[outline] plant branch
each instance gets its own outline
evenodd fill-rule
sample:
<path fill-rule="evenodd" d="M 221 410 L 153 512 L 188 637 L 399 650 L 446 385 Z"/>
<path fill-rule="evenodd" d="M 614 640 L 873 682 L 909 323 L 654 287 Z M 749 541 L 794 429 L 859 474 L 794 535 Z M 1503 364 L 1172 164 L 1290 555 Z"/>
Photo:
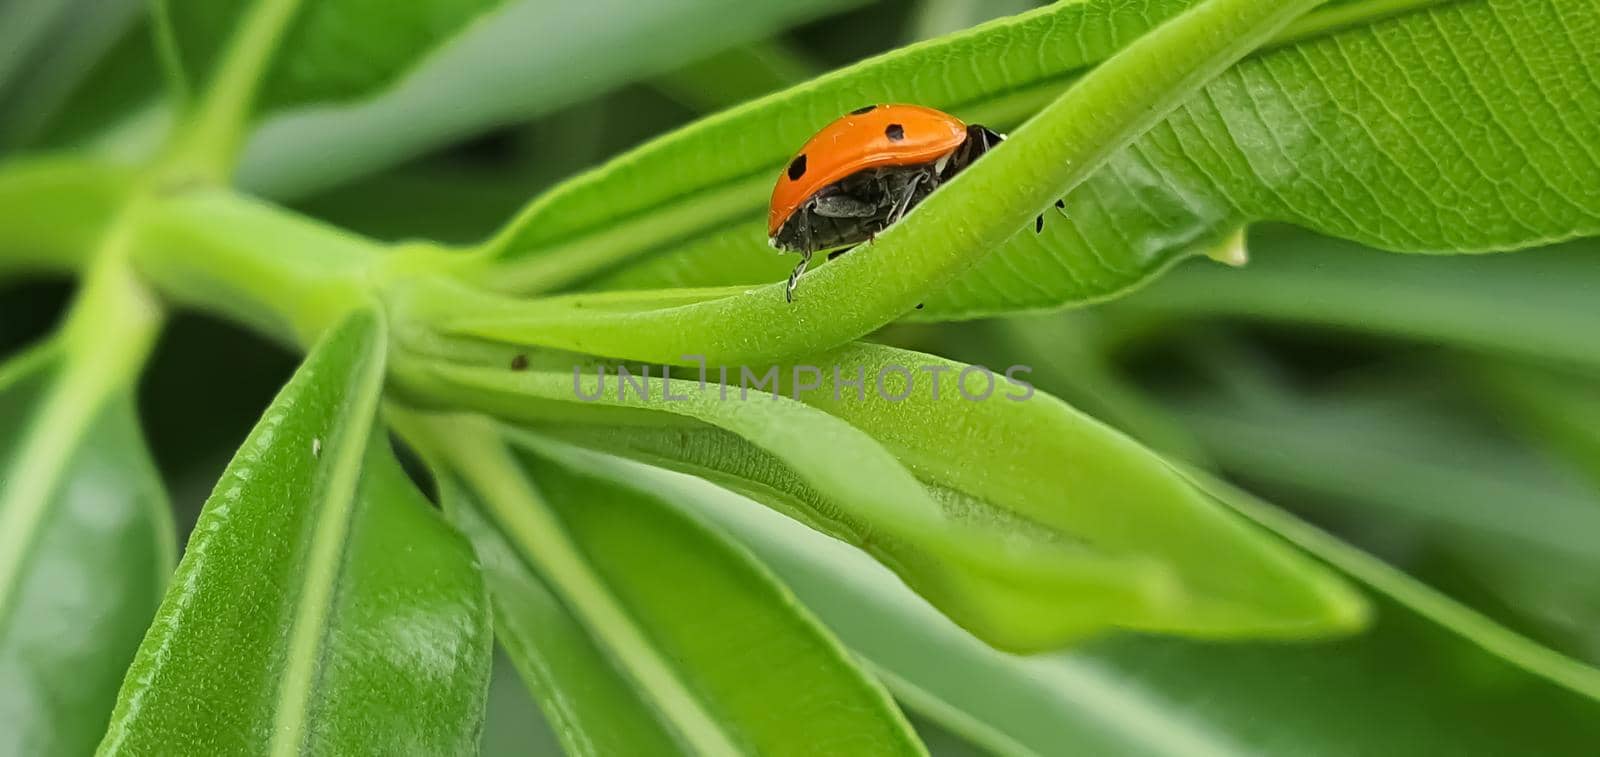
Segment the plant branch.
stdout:
<path fill-rule="evenodd" d="M 220 183 L 226 180 L 234 168 L 262 81 L 270 67 L 279 44 L 300 7 L 300 0 L 257 0 L 247 10 L 213 75 L 182 126 L 174 132 L 174 142 L 162 163 L 181 180 L 196 179 Z"/>
<path fill-rule="evenodd" d="M 25 440 L 10 472 L 0 471 L 7 485 L 0 489 L 0 616 L 15 598 L 8 594 L 20 584 L 14 579 L 29 551 L 27 544 L 35 538 L 70 461 L 94 419 L 119 392 L 131 392 L 164 318 L 157 302 L 126 264 L 128 215 L 109 234 L 56 342 L 49 348 L 58 351 L 59 366 L 55 379 L 21 438 Z"/>

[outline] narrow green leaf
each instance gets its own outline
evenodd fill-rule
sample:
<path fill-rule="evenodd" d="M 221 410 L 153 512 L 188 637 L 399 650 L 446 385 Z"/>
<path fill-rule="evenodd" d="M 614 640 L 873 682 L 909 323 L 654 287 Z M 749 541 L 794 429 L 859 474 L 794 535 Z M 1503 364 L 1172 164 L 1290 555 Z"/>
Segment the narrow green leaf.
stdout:
<path fill-rule="evenodd" d="M 850 647 L 871 663 L 907 708 L 964 736 L 995 755 L 1048 755 L 1068 753 L 1178 755 L 1410 753 L 1419 750 L 1471 755 L 1519 753 L 1535 745 L 1542 754 L 1584 754 L 1600 736 L 1600 703 L 1542 679 L 1489 640 L 1509 635 L 1434 592 L 1391 571 L 1354 572 L 1380 592 L 1375 624 L 1369 633 L 1338 642 L 1288 645 L 1222 644 L 1124 636 L 1097 641 L 1066 654 L 1025 658 L 996 653 L 947 622 L 862 556 L 688 478 L 641 470 L 638 477 L 671 502 L 698 512 L 734 533 L 771 567 Z M 1273 528 L 1287 535 L 1302 527 L 1279 513 Z M 1325 541 L 1300 543 L 1329 558 Z"/>
<path fill-rule="evenodd" d="M 92 750 L 115 701 L 117 688 L 157 605 L 176 557 L 175 537 L 168 502 L 137 426 L 130 388 L 125 387 L 102 399 L 74 392 L 71 359 L 58 340 L 0 365 L 0 544 L 0 700 L 0 754 L 83 754 Z M 64 441 L 55 460 L 42 459 L 36 452 L 47 438 L 57 435 Z"/>
<path fill-rule="evenodd" d="M 152 17 L 146 4 L 142 3 L 135 21 L 92 66 L 75 88 L 66 94 L 64 101 L 33 128 L 27 122 L 18 127 L 30 138 L 26 146 L 37 149 L 82 148 L 92 152 L 112 155 L 129 162 L 149 159 L 161 145 L 171 125 L 171 113 L 163 106 L 164 80 Z"/>
<path fill-rule="evenodd" d="M 860 345 L 814 361 L 823 377 L 807 391 L 794 391 L 797 369 L 777 365 L 767 385 L 756 389 L 734 369 L 727 384 L 679 375 L 667 386 L 658 372 L 642 392 L 637 378 L 626 387 L 615 374 L 603 382 L 587 366 L 582 377 L 535 368 L 521 372 L 425 362 L 399 364 L 408 387 L 430 397 L 516 419 L 576 443 L 710 477 L 874 555 L 961 624 L 995 645 L 1018 650 L 1046 649 L 1109 626 L 1212 635 L 1303 636 L 1347 631 L 1361 622 L 1362 604 L 1339 583 L 1219 510 L 1138 445 L 1050 398 L 1005 382 L 981 388 L 977 371 L 956 387 L 965 366 L 918 354 Z M 859 391 L 835 383 L 860 376 Z M 942 391 L 927 377 L 944 371 Z"/>
<path fill-rule="evenodd" d="M 540 426 L 542 430 L 604 451 L 661 458 L 701 474 L 734 481 L 761 500 L 814 527 L 871 552 L 968 629 L 997 645 L 1017 650 L 1053 648 L 1123 618 L 1144 618 L 1171 604 L 1176 579 L 1155 562 L 1087 551 L 1003 512 L 971 502 L 960 493 L 928 490 L 882 447 L 851 425 L 787 398 L 718 401 L 720 392 L 738 398 L 740 389 L 710 383 L 704 391 L 685 386 L 689 401 L 658 400 L 640 405 L 591 380 L 581 385 L 587 403 L 574 394 L 572 376 L 533 370 L 522 374 L 434 365 L 427 376 L 410 373 L 406 382 L 429 395 Z"/>
<path fill-rule="evenodd" d="M 921 753 L 908 725 L 884 694 L 755 562 L 709 530 L 628 483 L 614 463 L 593 455 L 523 438 L 515 454 L 496 440 L 494 427 L 479 419 L 425 421 L 425 448 L 460 478 L 445 474 L 447 507 L 478 547 L 489 574 L 503 635 L 571 754 L 696 753 L 813 753 L 824 750 L 879 754 Z"/>
<path fill-rule="evenodd" d="M 1020 232 L 947 286 L 920 299 L 927 307 L 907 317 L 929 319 L 965 317 L 1099 300 L 1125 292 L 1184 256 L 1211 250 L 1247 222 L 1278 218 L 1392 250 L 1447 251 L 1518 248 L 1600 230 L 1600 170 L 1592 146 L 1600 143 L 1600 87 L 1579 72 L 1596 68 L 1597 11 L 1583 0 L 1374 1 L 1343 3 L 1304 18 L 1259 53 L 1211 83 L 1064 197 L 1064 213 L 1047 212 L 1045 233 Z M 931 43 L 899 50 L 664 137 L 538 199 L 499 243 L 507 259 L 490 284 L 517 291 L 753 285 L 781 280 L 793 261 L 766 253 L 762 209 L 780 166 L 815 128 L 864 101 L 918 101 L 1005 130 L 1039 109 L 1070 81 L 1189 2 L 1068 2 Z M 1039 210 L 1051 200 L 1030 169 L 1012 172 L 1009 181 L 1039 194 Z M 861 275 L 877 286 L 906 275 L 904 269 Z M 996 213 L 997 203 L 987 198 L 966 212 Z"/>
<path fill-rule="evenodd" d="M 170 589 L 126 679 L 101 750 L 102 754 L 299 752 L 464 754 L 477 748 L 491 644 L 486 592 L 468 545 L 449 529 L 402 472 L 373 423 L 383 379 L 384 328 L 376 317 L 361 312 L 325 335 L 243 445 L 205 506 Z"/>
<path fill-rule="evenodd" d="M 951 331 L 962 341 L 958 352 L 946 352 L 967 362 L 982 362 L 993 365 L 1006 360 L 1025 359 L 1030 370 L 1026 380 L 1164 454 L 1198 464 L 1205 462 L 1206 454 L 1192 434 L 1120 374 L 1102 343 L 1106 324 L 1089 310 L 1066 313 L 983 322 Z M 979 359 L 966 358 L 967 353 L 979 355 Z M 950 348 L 947 340 L 940 347 Z"/>
<path fill-rule="evenodd" d="M 102 260 L 89 271 L 58 335 L 42 348 L 0 370 L 0 586 L 0 675 L 7 686 L 3 705 L 19 725 L 8 730 L 28 754 L 38 749 L 88 749 L 114 698 L 115 678 L 135 645 L 139 627 L 146 622 L 172 561 L 172 531 L 163 494 L 154 477 L 133 417 L 133 385 L 161 323 L 161 309 L 118 257 L 121 242 L 111 241 Z"/>
<path fill-rule="evenodd" d="M 879 235 L 871 255 L 845 256 L 808 277 L 803 296 L 786 303 L 782 281 L 748 291 L 740 287 L 721 296 L 634 312 L 535 303 L 520 311 L 513 302 L 486 303 L 441 325 L 448 332 L 662 363 L 682 364 L 685 354 L 698 353 L 720 363 L 756 362 L 819 353 L 859 337 L 903 315 L 1021 229 L 1058 196 L 1087 179 L 1093 170 L 1210 80 L 1317 4 L 1317 0 L 1261 4 L 1235 0 L 1208 0 L 1136 40 L 1073 85 L 1001 145 L 930 196 L 905 220 Z M 487 250 L 491 253 L 528 248 L 527 234 L 548 235 L 577 219 L 543 222 L 552 202 L 538 203 Z M 482 279 L 492 287 L 514 286 L 519 274 L 505 266 L 490 266 Z M 658 224 L 648 229 L 652 239 L 678 235 L 681 228 Z M 728 198 L 748 181 L 714 190 Z M 726 208 L 698 210 L 701 219 Z M 622 173 L 637 163 L 625 163 L 614 169 Z M 667 188 L 683 189 L 680 182 L 665 181 Z M 627 228 L 614 228 L 606 234 L 624 234 Z"/>
<path fill-rule="evenodd" d="M 25 67 L 6 84 L 0 84 L 0 107 L 8 116 L 0 126 L 0 151 L 12 149 L 25 142 L 45 125 L 79 85 L 94 69 L 95 65 L 145 13 L 145 4 L 139 0 L 43 0 L 30 3 L 8 3 L 0 15 L 10 12 L 38 13 L 47 9 L 59 18 L 42 46 L 34 50 Z M 9 17 L 0 19 L 0 37 L 22 26 Z M 6 38 L 0 41 L 0 48 L 19 53 L 28 52 L 26 47 Z M 0 52 L 0 60 L 9 57 Z"/>
<path fill-rule="evenodd" d="M 1132 440 L 1047 395 L 1026 391 L 981 366 L 968 366 L 928 355 L 872 345 L 853 345 L 819 359 L 819 364 L 843 366 L 845 375 L 886 376 L 910 366 L 923 375 L 914 384 L 861 398 L 837 385 L 835 375 L 822 376 L 818 390 L 800 395 L 803 400 L 869 433 L 927 483 L 961 492 L 1111 555 L 1146 557 L 1170 568 L 1186 589 L 1180 605 L 1129 627 L 1207 635 L 1315 635 L 1359 626 L 1364 610 L 1360 600 L 1315 565 L 1238 520 L 1169 469 L 1164 460 Z"/>
<path fill-rule="evenodd" d="M 1404 337 L 1600 369 L 1600 311 L 1594 307 L 1596 287 L 1600 287 L 1600 268 L 1594 261 L 1600 242 L 1586 239 L 1510 256 L 1417 257 L 1389 254 L 1283 227 L 1264 227 L 1251 235 L 1251 264 L 1233 269 L 1201 260 L 1182 266 L 1140 294 L 1116 303 L 1115 309 L 1184 323 L 1197 317 L 1222 316 L 1297 322 Z"/>

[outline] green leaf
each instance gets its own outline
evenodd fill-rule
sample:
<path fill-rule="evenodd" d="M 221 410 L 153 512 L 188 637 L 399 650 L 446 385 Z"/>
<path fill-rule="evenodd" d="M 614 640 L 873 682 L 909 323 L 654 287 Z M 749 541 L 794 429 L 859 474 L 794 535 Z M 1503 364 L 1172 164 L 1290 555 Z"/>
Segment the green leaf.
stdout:
<path fill-rule="evenodd" d="M 168 752 L 223 754 L 267 750 L 274 754 L 371 752 L 447 754 L 471 752 L 477 745 L 489 668 L 491 639 L 486 591 L 468 545 L 445 524 L 399 468 L 374 421 L 383 379 L 384 327 L 376 317 L 360 312 L 326 335 L 271 406 L 227 469 L 201 515 L 172 585 L 128 675 L 100 751 L 105 754 Z"/>
<path fill-rule="evenodd" d="M 164 74 L 153 28 L 154 20 L 147 3 L 138 3 L 138 12 L 132 23 L 99 58 L 54 109 L 31 114 L 14 128 L 28 139 L 26 146 L 36 149 L 86 148 L 91 151 L 114 154 L 125 160 L 147 160 L 159 146 L 171 124 L 171 115 L 161 107 Z"/>
<path fill-rule="evenodd" d="M 1305 323 L 1454 345 L 1478 351 L 1510 354 L 1593 369 L 1600 368 L 1600 352 L 1595 335 L 1600 326 L 1600 315 L 1593 306 L 1595 288 L 1600 285 L 1600 268 L 1594 264 L 1600 241 L 1580 240 L 1511 256 L 1418 257 L 1389 254 L 1283 227 L 1264 227 L 1251 235 L 1252 263 L 1236 270 L 1199 260 L 1179 268 L 1140 294 L 1115 303 L 1115 311 L 1181 323 L 1200 317 L 1235 317 Z"/>
<path fill-rule="evenodd" d="M 819 749 L 875 754 L 920 753 L 922 749 L 888 698 L 755 562 L 713 532 L 628 483 L 613 461 L 524 437 L 514 453 L 498 440 L 495 427 L 479 419 L 432 419 L 417 425 L 441 470 L 442 489 L 450 515 L 475 542 L 488 573 L 502 636 L 570 754 L 743 753 L 814 753 Z"/>
<path fill-rule="evenodd" d="M 475 21 L 508 4 L 507 0 L 429 0 L 399 5 L 371 0 L 160 0 L 159 9 L 171 41 L 174 64 L 183 77 L 182 87 L 191 92 L 203 92 L 215 86 L 231 55 L 245 45 L 266 44 L 272 64 L 258 71 L 261 80 L 247 84 L 257 91 L 257 112 L 265 113 L 307 103 L 334 102 L 367 96 L 388 86 L 414 67 L 431 51 L 454 38 Z"/>
<path fill-rule="evenodd" d="M 1239 522 L 1169 468 L 1166 462 L 1137 443 L 1047 395 L 1019 390 L 986 367 L 968 366 L 929 355 L 869 345 L 852 345 L 819 360 L 819 364 L 843 366 L 845 374 L 884 377 L 910 365 L 930 376 L 925 384 L 920 375 L 904 399 L 890 401 L 901 392 L 879 393 L 864 402 L 837 384 L 837 376 L 824 375 L 817 390 L 803 395 L 803 400 L 869 433 L 928 484 L 954 490 L 1109 554 L 1150 558 L 1170 568 L 1186 590 L 1177 608 L 1129 627 L 1207 635 L 1316 635 L 1360 625 L 1364 607 L 1341 584 L 1276 541 Z M 939 386 L 941 372 L 950 382 Z"/>
<path fill-rule="evenodd" d="M 83 754 L 92 750 L 115 701 L 118 685 L 156 608 L 175 559 L 175 536 L 167 499 L 139 431 L 130 387 L 123 386 L 102 397 L 85 394 L 74 359 L 59 340 L 0 365 L 0 533 L 0 690 L 6 693 L 0 700 L 0 752 L 11 754 Z"/>
<path fill-rule="evenodd" d="M 163 0 L 156 6 L 158 46 L 179 103 L 178 128 L 161 164 L 170 181 L 181 183 L 198 180 L 220 182 L 231 177 L 250 122 L 273 110 L 300 104 L 363 96 L 388 84 L 428 52 L 479 17 L 504 4 L 507 0 L 429 0 L 400 8 L 372 0 L 329 0 L 308 4 L 298 0 Z M 385 24 L 367 23 L 380 12 Z"/>
<path fill-rule="evenodd" d="M 700 474 L 734 482 L 785 513 L 871 552 L 961 623 L 993 643 L 1015 649 L 1049 648 L 1104 626 L 1110 618 L 1140 613 L 1169 599 L 1173 578 L 1146 561 L 1094 554 L 1045 538 L 1016 519 L 961 502 L 943 503 L 872 439 L 844 422 L 786 398 L 719 401 L 720 384 L 696 391 L 690 378 L 680 384 L 691 400 L 649 402 L 642 406 L 590 380 L 583 385 L 585 396 L 598 396 L 594 403 L 578 400 L 571 375 L 536 370 L 521 374 L 437 365 L 406 367 L 397 362 L 397 370 L 411 390 L 541 426 L 541 431 L 608 452 L 661 458 Z M 728 387 L 729 397 L 738 397 L 738 387 Z"/>
<path fill-rule="evenodd" d="M 774 366 L 770 383 L 751 392 L 756 372 L 698 386 L 693 376 L 644 382 L 599 381 L 588 366 L 566 374 L 540 369 L 521 372 L 426 362 L 396 364 L 407 385 L 426 396 L 515 418 L 576 443 L 710 477 L 873 554 L 962 625 L 993 644 L 1016 650 L 1046 649 L 1109 626 L 1220 636 L 1302 636 L 1342 632 L 1361 624 L 1362 604 L 1336 581 L 1215 507 L 1161 461 L 1133 442 L 1048 397 L 1000 380 L 984 387 L 981 372 L 936 357 L 858 345 L 818 359 L 810 367 Z M 807 369 L 821 376 L 803 391 L 795 386 Z M 858 390 L 838 383 L 857 376 L 864 382 Z M 928 378 L 944 372 L 942 391 Z"/>
<path fill-rule="evenodd" d="M 1065 197 L 1064 214 L 1047 213 L 1046 232 L 989 243 L 994 253 L 926 298 L 915 319 L 966 317 L 1104 299 L 1131 289 L 1184 256 L 1214 249 L 1246 222 L 1283 219 L 1392 250 L 1455 251 L 1521 247 L 1600 231 L 1600 169 L 1591 146 L 1600 143 L 1600 87 L 1575 72 L 1595 69 L 1597 11 L 1580 0 L 1482 0 L 1451 2 L 1351 2 L 1308 16 L 1259 53 L 1214 81 Z M 918 101 L 1004 130 L 1047 103 L 1068 81 L 1187 4 L 1180 2 L 1068 2 L 927 44 L 899 50 L 662 138 L 537 200 L 498 244 L 507 261 L 493 284 L 516 291 L 749 285 L 780 280 L 792 262 L 766 253 L 762 209 L 778 169 L 816 127 L 865 101 Z M 1051 199 L 1032 171 L 1059 162 L 1039 156 L 1033 167 L 1010 173 L 1012 183 L 1032 190 L 1042 210 Z M 859 275 L 878 286 L 908 275 L 904 267 Z M 987 197 L 967 212 L 996 213 L 1000 204 Z"/>
<path fill-rule="evenodd" d="M 466 30 L 389 91 L 367 102 L 293 113 L 265 125 L 246 150 L 239 180 L 254 192 L 275 197 L 300 197 L 502 125 L 541 116 L 637 79 L 662 73 L 720 50 L 761 39 L 824 14 L 858 4 L 862 0 L 787 0 L 783 2 L 743 2 L 739 0 L 682 0 L 642 3 L 632 0 L 590 0 L 580 3 L 521 0 Z M 377 34 L 381 24 L 363 24 Z"/>
<path fill-rule="evenodd" d="M 1280 514 L 1267 522 L 1341 567 L 1350 568 L 1379 592 L 1375 624 L 1369 633 L 1338 642 L 1288 645 L 1221 644 L 1123 635 L 1094 642 L 1066 654 L 1021 658 L 995 652 L 951 625 L 862 556 L 689 479 L 641 470 L 638 477 L 678 506 L 692 509 L 731 531 L 761 557 L 849 646 L 871 664 L 909 710 L 961 734 L 990 753 L 1008 755 L 1089 754 L 1381 754 L 1436 750 L 1466 755 L 1519 753 L 1535 743 L 1543 754 L 1583 754 L 1600 734 L 1600 703 L 1533 674 L 1503 643 L 1509 633 L 1370 559 L 1326 549 L 1331 539 L 1299 539 L 1305 527 Z"/>
<path fill-rule="evenodd" d="M 1107 324 L 1090 310 L 980 322 L 969 325 L 943 327 L 940 346 L 944 353 L 967 362 L 997 363 L 1022 358 L 1028 363 L 1028 381 L 1165 455 L 1198 464 L 1204 462 L 1207 454 L 1191 434 L 1120 374 L 1102 343 Z"/>
<path fill-rule="evenodd" d="M 15 147 L 38 132 L 90 72 L 95 65 L 146 10 L 141 0 L 41 0 L 34 2 L 7 4 L 0 12 L 0 54 L 0 108 L 8 112 L 4 123 L 0 123 L 0 151 Z M 16 32 L 30 29 L 43 33 L 31 49 L 16 40 Z M 34 22 L 49 14 L 54 22 L 41 27 L 15 17 L 19 13 L 32 16 Z M 8 63 L 25 62 L 25 66 L 6 75 Z"/>
<path fill-rule="evenodd" d="M 929 197 L 903 221 L 879 235 L 871 255 L 846 256 L 808 277 L 804 295 L 786 303 L 781 282 L 758 288 L 655 296 L 654 310 L 594 309 L 582 303 L 536 303 L 519 309 L 514 302 L 487 302 L 441 325 L 448 332 L 662 363 L 680 363 L 692 352 L 726 364 L 813 355 L 857 338 L 912 310 L 927 294 L 953 279 L 1022 228 L 1058 196 L 1085 180 L 1097 166 L 1181 103 L 1184 98 L 1319 3 L 1315 0 L 1262 4 L 1233 0 L 1210 0 L 1142 36 L 1075 83 L 1000 146 Z M 612 175 L 644 181 L 640 195 L 656 198 L 655 187 L 636 171 L 647 163 L 635 154 L 534 204 L 485 254 L 520 251 L 560 235 L 587 216 L 582 204 L 565 212 L 552 211 L 566 197 L 581 196 Z M 716 202 L 671 205 L 691 209 L 642 229 L 619 224 L 609 211 L 605 235 L 612 240 L 677 237 L 698 221 L 723 217 L 752 182 L 744 179 L 712 190 Z M 515 260 L 509 265 L 491 265 L 477 277 L 487 286 L 505 288 L 524 284 Z M 705 129 L 676 140 L 679 150 L 704 150 Z M 686 200 L 693 193 L 676 178 L 658 176 L 661 187 Z M 573 261 L 547 253 L 516 259 L 561 268 Z M 589 239 L 579 251 L 583 256 L 606 255 L 616 246 Z M 738 116 L 778 102 L 769 98 L 710 123 L 725 125 Z M 691 179 L 704 180 L 706 171 L 673 166 Z M 704 161 L 721 171 L 734 157 Z M 631 207 L 632 199 L 608 204 Z M 744 141 L 731 135 L 722 145 Z"/>

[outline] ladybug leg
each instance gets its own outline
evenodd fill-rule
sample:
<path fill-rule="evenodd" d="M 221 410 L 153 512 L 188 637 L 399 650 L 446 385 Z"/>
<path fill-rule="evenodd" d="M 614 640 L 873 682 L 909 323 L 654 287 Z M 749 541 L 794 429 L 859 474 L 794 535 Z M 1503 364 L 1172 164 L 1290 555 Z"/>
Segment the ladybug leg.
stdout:
<path fill-rule="evenodd" d="M 908 181 L 903 190 L 903 194 L 897 201 L 889 217 L 888 224 L 892 224 L 900 220 L 908 211 L 918 187 L 926 176 L 922 173 L 917 173 Z"/>
<path fill-rule="evenodd" d="M 800 252 L 802 259 L 789 276 L 785 291 L 786 302 L 792 303 L 794 294 L 799 278 L 807 268 L 815 249 L 811 219 L 809 211 L 799 220 L 804 243 Z"/>
<path fill-rule="evenodd" d="M 792 303 L 795 290 L 800 276 L 806 269 L 811 259 L 813 253 L 810 249 L 806 249 L 801 252 L 802 258 L 798 265 L 794 268 L 789 277 L 785 292 L 785 296 L 786 302 Z"/>

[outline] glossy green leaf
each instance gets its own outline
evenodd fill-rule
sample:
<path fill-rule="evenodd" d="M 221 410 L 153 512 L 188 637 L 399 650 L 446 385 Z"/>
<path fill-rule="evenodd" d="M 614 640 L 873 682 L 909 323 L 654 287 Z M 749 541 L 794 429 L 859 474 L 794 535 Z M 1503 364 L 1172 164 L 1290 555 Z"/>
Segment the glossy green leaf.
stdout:
<path fill-rule="evenodd" d="M 1057 196 L 1085 181 L 1093 170 L 1202 86 L 1319 3 L 1315 0 L 1262 4 L 1233 0 L 1210 0 L 1138 38 L 1070 87 L 1000 146 L 923 201 L 912 214 L 877 237 L 873 254 L 845 257 L 807 277 L 805 295 L 787 303 L 782 282 L 752 289 L 736 287 L 718 292 L 644 294 L 633 310 L 598 303 L 563 301 L 533 303 L 519 309 L 514 301 L 485 302 L 440 325 L 447 332 L 661 363 L 682 363 L 686 354 L 699 353 L 724 363 L 756 362 L 815 354 L 858 338 L 911 310 L 929 293 L 956 277 L 1026 225 Z M 532 236 L 548 238 L 584 216 L 581 207 L 547 217 L 562 199 L 591 189 L 608 175 L 626 174 L 644 162 L 635 154 L 534 204 L 504 235 L 484 249 L 489 256 L 529 248 Z M 490 266 L 478 278 L 490 287 L 517 287 L 522 275 L 515 263 Z M 717 187 L 718 206 L 695 209 L 695 219 L 725 213 L 727 203 L 748 181 Z M 534 265 L 568 266 L 572 259 L 544 254 L 516 258 Z M 649 228 L 651 238 L 673 237 L 686 229 L 664 221 Z M 609 222 L 604 234 L 618 240 L 638 235 L 641 230 Z M 722 124 L 775 102 L 765 100 L 708 123 Z M 677 141 L 688 150 L 707 134 L 703 129 Z M 585 245 L 580 255 L 607 254 L 607 245 Z M 685 190 L 679 181 L 661 176 L 664 189 Z"/>
<path fill-rule="evenodd" d="M 1026 378 L 1030 383 L 1168 456 L 1198 464 L 1206 461 L 1206 453 L 1190 433 L 1119 373 L 1102 341 L 1109 324 L 1090 311 L 1036 315 L 942 327 L 939 347 L 945 355 L 961 358 L 963 362 L 993 364 L 1022 359 L 1030 370 Z"/>
<path fill-rule="evenodd" d="M 1367 557 L 1326 549 L 1327 537 L 1295 540 L 1370 584 L 1378 592 L 1375 625 L 1367 634 L 1335 642 L 1272 645 L 1224 644 L 1129 636 L 1109 637 L 1064 654 L 1021 658 L 995 652 L 954 627 L 861 556 L 690 479 L 643 471 L 638 475 L 674 504 L 699 512 L 735 534 L 778 573 L 847 644 L 871 664 L 909 710 L 941 724 L 995 755 L 1109 754 L 1191 755 L 1284 754 L 1381 754 L 1443 751 L 1463 755 L 1517 754 L 1535 744 L 1542 754 L 1584 754 L 1600 734 L 1596 716 L 1600 703 L 1533 674 L 1502 643 L 1515 636 Z M 1282 533 L 1299 535 L 1305 527 L 1282 515 L 1268 521 Z"/>
<path fill-rule="evenodd" d="M 764 38 L 827 13 L 858 4 L 863 0 L 786 0 L 782 2 L 744 2 L 740 0 L 683 0 L 643 3 L 633 0 L 590 0 L 581 3 L 521 0 L 468 29 L 391 90 L 368 102 L 294 113 L 265 125 L 246 148 L 239 181 L 257 193 L 278 197 L 300 197 L 496 127 L 544 115 L 637 79 L 661 73 L 723 49 Z"/>
<path fill-rule="evenodd" d="M 496 438 L 496 427 L 480 419 L 434 419 L 416 424 L 424 447 L 445 470 L 443 491 L 450 514 L 476 544 L 489 576 L 502 636 L 570 754 L 747 753 L 812 753 L 836 750 L 850 753 L 913 754 L 923 751 L 888 698 L 754 561 L 695 520 L 681 515 L 630 483 L 607 459 L 522 438 L 515 453 Z"/>
<path fill-rule="evenodd" d="M 699 386 L 693 376 L 624 385 L 616 374 L 598 381 L 591 366 L 569 373 L 418 364 L 405 371 L 417 392 L 525 421 L 580 444 L 708 476 L 874 554 L 960 623 L 991 643 L 1018 650 L 1041 650 L 1107 626 L 1224 636 L 1304 636 L 1346 631 L 1361 623 L 1362 605 L 1337 582 L 1218 509 L 1139 445 L 1026 386 L 999 380 L 983 387 L 982 372 L 926 355 L 858 345 L 813 361 L 816 380 L 798 392 L 794 384 L 806 369 L 776 366 L 767 386 L 752 388 L 757 372 Z M 862 377 L 859 390 L 838 383 Z"/>
<path fill-rule="evenodd" d="M 420 365 L 406 371 L 406 383 L 427 396 L 449 396 L 457 403 L 537 425 L 548 433 L 609 452 L 663 459 L 699 474 L 733 482 L 792 517 L 871 552 L 958 621 L 993 643 L 1016 649 L 1049 648 L 1104 626 L 1112 618 L 1140 615 L 1171 600 L 1173 578 L 1158 566 L 1145 560 L 1094 554 L 1035 531 L 1013 517 L 926 489 L 882 447 L 851 425 L 786 398 L 740 401 L 738 387 L 728 387 L 730 401 L 719 401 L 720 384 L 697 391 L 691 380 L 678 384 L 692 399 L 638 404 L 608 385 L 584 384 L 585 403 L 573 393 L 573 375 L 538 371 L 521 373 Z"/>
<path fill-rule="evenodd" d="M 1507 256 L 1418 257 L 1389 254 L 1283 227 L 1265 227 L 1250 236 L 1251 264 L 1235 269 L 1201 260 L 1182 266 L 1143 292 L 1114 304 L 1117 311 L 1181 322 L 1211 316 L 1297 322 L 1390 335 L 1600 369 L 1600 311 L 1593 307 L 1600 269 L 1593 260 L 1600 251 L 1600 241 L 1582 240 Z"/>
<path fill-rule="evenodd" d="M 469 546 L 448 527 L 401 471 L 374 422 L 383 376 L 384 329 L 376 317 L 360 312 L 324 337 L 242 446 L 203 511 L 167 596 L 128 674 L 100 752 L 104 754 L 187 753 L 468 753 L 477 747 L 490 659 L 488 599 Z"/>
<path fill-rule="evenodd" d="M 1244 223 L 1277 218 L 1390 249 L 1433 251 L 1508 249 L 1600 230 L 1600 169 L 1591 146 L 1600 142 L 1600 88 L 1577 72 L 1595 68 L 1596 9 L 1579 0 L 1485 0 L 1447 2 L 1348 2 L 1307 17 L 1278 39 L 1279 47 L 1259 54 L 1217 79 L 1065 197 L 1064 215 L 1049 213 L 1044 234 L 1020 233 L 949 285 L 923 298 L 922 319 L 965 317 L 1103 299 L 1130 289 L 1185 255 L 1211 250 Z M 496 285 L 527 291 L 556 287 L 643 288 L 765 283 L 781 279 L 792 259 L 772 257 L 763 244 L 762 209 L 778 168 L 816 127 L 863 101 L 910 101 L 942 107 L 972 120 L 1007 129 L 1043 105 L 1070 80 L 1187 3 L 1067 3 L 883 56 L 660 139 L 556 190 L 535 203 L 498 246 L 509 259 Z M 1010 182 L 1042 195 L 1035 167 L 1012 172 Z M 906 264 L 888 272 L 855 274 L 877 286 L 908 273 Z M 996 213 L 1003 207 L 987 197 L 966 213 Z"/>
<path fill-rule="evenodd" d="M 1186 598 L 1172 613 L 1131 627 L 1209 635 L 1314 635 L 1359 624 L 1362 604 L 1313 565 L 1238 520 L 1169 469 L 1166 462 L 1137 443 L 1047 395 L 1021 390 L 985 366 L 968 366 L 929 355 L 869 345 L 853 345 L 819 359 L 820 364 L 843 366 L 846 377 L 861 370 L 881 387 L 885 377 L 912 366 L 919 374 L 914 385 L 877 393 L 863 402 L 828 374 L 803 400 L 868 432 L 927 483 L 961 492 L 1109 554 L 1142 556 L 1168 565 L 1185 586 Z"/>
<path fill-rule="evenodd" d="M 176 557 L 175 535 L 166 497 L 139 431 L 128 386 L 100 399 L 83 393 L 84 385 L 73 377 L 73 359 L 61 341 L 54 341 L 0 365 L 0 511 L 0 724 L 0 754 L 83 754 L 92 750 L 114 703 L 121 679 L 155 610 Z"/>

